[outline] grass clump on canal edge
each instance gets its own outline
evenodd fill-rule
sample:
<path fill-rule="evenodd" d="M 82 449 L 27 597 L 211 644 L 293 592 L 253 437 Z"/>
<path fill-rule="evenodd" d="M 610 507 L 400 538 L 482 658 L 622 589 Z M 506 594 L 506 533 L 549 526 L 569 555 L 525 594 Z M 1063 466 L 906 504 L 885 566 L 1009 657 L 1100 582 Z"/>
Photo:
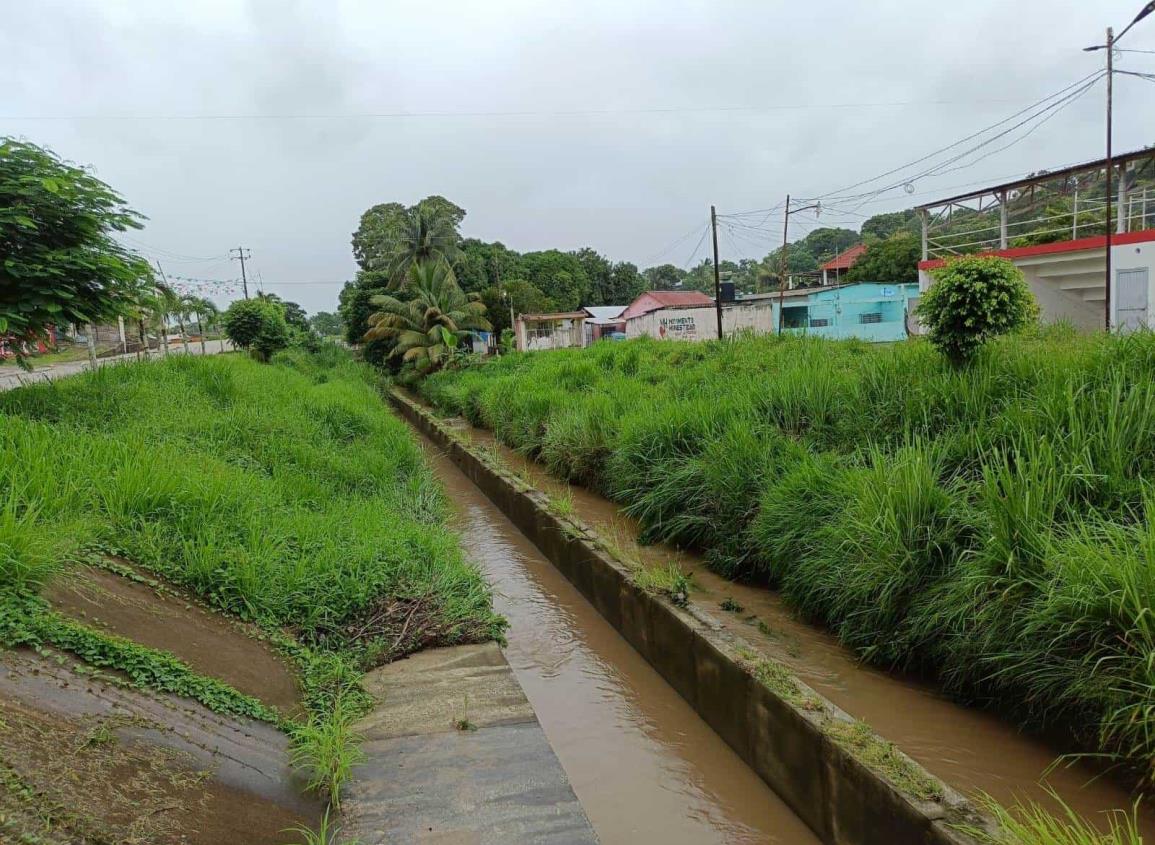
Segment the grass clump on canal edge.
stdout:
<path fill-rule="evenodd" d="M 337 349 L 316 354 L 284 353 L 267 366 L 239 356 L 181 357 L 100 369 L 77 377 L 0 394 L 0 612 L 4 641 L 53 646 L 127 674 L 137 684 L 191 696 L 225 713 L 274 719 L 260 704 L 191 671 L 172 658 L 57 617 L 37 595 L 47 578 L 96 552 L 113 552 L 199 596 L 215 608 L 260 625 L 300 666 L 309 718 L 302 724 L 282 724 L 294 736 L 298 760 L 334 806 L 356 756 L 351 724 L 368 703 L 357 682 L 363 670 L 425 647 L 499 638 L 505 622 L 492 611 L 489 589 L 445 525 L 448 502 L 407 428 L 383 407 L 371 372 Z"/>
<path fill-rule="evenodd" d="M 1125 762 L 1147 783 L 1155 779 L 1155 633 L 1151 625 L 1155 577 L 1155 335 L 1089 336 L 1061 327 L 993 340 L 964 368 L 953 366 L 921 340 L 888 345 L 803 338 L 750 337 L 724 342 L 677 344 L 644 339 L 577 350 L 508 355 L 483 366 L 431 376 L 419 388 L 443 412 L 461 414 L 568 480 L 585 484 L 616 501 L 641 522 L 643 539 L 702 549 L 712 567 L 729 577 L 772 584 L 807 617 L 825 625 L 871 663 L 931 674 L 959 699 L 1011 713 L 1031 727 L 1068 731 L 1077 746 Z"/>
<path fill-rule="evenodd" d="M 979 802 L 998 826 L 992 830 L 964 826 L 959 829 L 985 845 L 1142 845 L 1143 841 L 1137 818 L 1137 807 L 1128 812 L 1118 811 L 1108 814 L 1106 830 L 1101 829 L 1081 817 L 1052 792 L 1051 799 L 1060 806 L 1057 814 L 1035 803 L 1027 803 L 1005 808 L 989 797 Z"/>

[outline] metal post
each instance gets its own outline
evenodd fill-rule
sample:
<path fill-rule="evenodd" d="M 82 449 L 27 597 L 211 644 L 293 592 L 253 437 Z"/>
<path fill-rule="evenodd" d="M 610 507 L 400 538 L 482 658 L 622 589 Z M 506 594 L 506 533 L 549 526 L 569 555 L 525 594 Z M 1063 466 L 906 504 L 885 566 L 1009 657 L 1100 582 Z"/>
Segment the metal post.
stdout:
<path fill-rule="evenodd" d="M 1108 27 L 1107 32 L 1106 48 L 1107 54 L 1107 117 L 1106 144 L 1106 199 L 1105 268 L 1105 329 L 1110 333 L 1112 326 L 1112 222 L 1113 132 L 1113 55 L 1114 34 L 1113 28 Z"/>
<path fill-rule="evenodd" d="M 788 229 L 790 213 L 790 206 L 791 198 L 787 193 L 785 207 L 783 234 L 783 243 L 780 256 L 779 267 L 779 298 L 778 333 L 782 334 L 784 326 L 784 292 L 786 285 L 786 275 L 788 271 Z"/>
<path fill-rule="evenodd" d="M 715 205 L 710 209 L 713 246 L 713 263 L 715 294 L 717 326 L 717 336 L 720 341 L 723 337 L 722 304 L 721 299 L 718 246 Z"/>
<path fill-rule="evenodd" d="M 1079 196 L 1078 191 L 1078 179 L 1077 176 L 1072 178 L 1074 183 L 1073 204 L 1072 237 L 1072 240 L 1077 239 L 1078 227 L 1078 221 L 1077 217 L 1078 213 L 1078 200 Z"/>
<path fill-rule="evenodd" d="M 1007 199 L 1007 191 L 1004 190 L 999 193 L 1000 205 L 1000 249 L 1008 249 L 1008 222 Z"/>

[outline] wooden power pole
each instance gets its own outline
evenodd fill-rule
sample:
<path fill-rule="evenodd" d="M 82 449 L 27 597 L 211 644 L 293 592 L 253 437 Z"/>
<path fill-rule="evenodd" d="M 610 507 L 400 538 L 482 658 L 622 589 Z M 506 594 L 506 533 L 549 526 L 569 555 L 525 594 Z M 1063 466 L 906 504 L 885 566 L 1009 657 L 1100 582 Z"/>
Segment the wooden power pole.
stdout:
<path fill-rule="evenodd" d="M 711 223 L 713 247 L 713 266 L 716 310 L 717 328 L 717 336 L 720 341 L 723 337 L 723 326 L 719 263 L 718 240 L 715 206 L 711 205 Z"/>

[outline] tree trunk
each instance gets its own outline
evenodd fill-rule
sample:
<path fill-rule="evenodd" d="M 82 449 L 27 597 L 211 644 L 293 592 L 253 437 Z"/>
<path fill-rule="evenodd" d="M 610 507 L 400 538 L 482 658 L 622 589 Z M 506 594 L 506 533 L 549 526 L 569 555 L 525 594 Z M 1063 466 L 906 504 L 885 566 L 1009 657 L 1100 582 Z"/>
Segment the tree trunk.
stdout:
<path fill-rule="evenodd" d="M 182 345 L 185 354 L 189 355 L 189 345 L 183 317 L 182 313 L 177 315 L 177 316 Z"/>
<path fill-rule="evenodd" d="M 160 317 L 161 330 L 160 333 L 160 345 L 166 358 L 170 352 L 167 337 L 167 320 L 163 313 Z"/>
<path fill-rule="evenodd" d="M 96 327 L 91 323 L 89 323 L 86 330 L 88 355 L 90 364 L 90 369 L 94 371 L 97 367 L 97 362 L 95 336 Z"/>
<path fill-rule="evenodd" d="M 137 320 L 141 346 L 141 353 L 146 360 L 150 357 L 150 352 L 144 318 L 141 317 Z"/>
<path fill-rule="evenodd" d="M 201 352 L 202 356 L 206 354 L 205 331 L 205 327 L 202 313 L 198 311 L 196 313 L 195 311 L 199 333 Z"/>

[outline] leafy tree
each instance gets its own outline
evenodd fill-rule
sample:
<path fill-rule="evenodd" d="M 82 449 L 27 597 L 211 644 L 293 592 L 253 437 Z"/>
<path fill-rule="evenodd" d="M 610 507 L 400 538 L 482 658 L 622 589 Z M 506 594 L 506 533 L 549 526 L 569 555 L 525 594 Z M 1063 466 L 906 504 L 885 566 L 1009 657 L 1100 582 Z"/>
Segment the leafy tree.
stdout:
<path fill-rule="evenodd" d="M 643 273 L 647 288 L 651 290 L 666 290 L 679 288 L 683 283 L 686 274 L 684 270 L 672 264 L 664 264 L 653 267 L 647 268 Z"/>
<path fill-rule="evenodd" d="M 403 204 L 394 202 L 374 205 L 362 214 L 358 228 L 351 239 L 355 259 L 362 270 L 369 271 L 387 266 L 389 256 L 399 240 L 401 230 L 405 224 L 409 211 Z"/>
<path fill-rule="evenodd" d="M 801 249 L 813 256 L 816 267 L 832 259 L 850 247 L 860 242 L 861 238 L 860 234 L 850 229 L 825 227 L 815 229 L 808 233 L 801 241 L 791 246 L 791 253 L 796 249 Z M 804 270 L 795 270 L 791 268 L 793 272 L 807 272 Z"/>
<path fill-rule="evenodd" d="M 334 337 L 342 334 L 343 323 L 338 315 L 330 312 L 320 311 L 309 318 L 309 324 L 315 332 L 323 337 Z"/>
<path fill-rule="evenodd" d="M 967 363 L 990 338 L 1028 325 L 1037 318 L 1038 307 L 1021 271 L 1006 259 L 989 256 L 969 256 L 952 260 L 934 274 L 935 282 L 921 297 L 918 312 L 931 342 L 956 365 Z"/>
<path fill-rule="evenodd" d="M 559 310 L 556 303 L 527 281 L 520 279 L 515 279 L 504 284 L 501 288 L 495 287 L 488 288 L 481 292 L 481 300 L 486 306 L 488 318 L 493 326 L 493 331 L 500 332 L 511 327 L 509 315 L 511 302 L 514 314 L 539 313 L 547 313 Z"/>
<path fill-rule="evenodd" d="M 370 328 L 366 335 L 369 340 L 394 339 L 395 346 L 391 354 L 413 364 L 420 373 L 439 368 L 453 355 L 461 340 L 478 330 L 489 330 L 491 326 L 484 316 L 486 309 L 477 294 L 465 294 L 458 286 L 451 267 L 446 261 L 426 262 L 410 265 L 406 287 L 414 295 L 411 301 L 402 301 L 388 294 L 375 297 L 372 302 L 379 310 L 369 317 Z"/>
<path fill-rule="evenodd" d="M 354 255 L 362 270 L 385 273 L 393 288 L 398 288 L 405 282 L 409 266 L 416 262 L 439 259 L 454 261 L 459 257 L 461 239 L 458 230 L 466 211 L 441 196 L 430 196 L 408 208 L 399 203 L 380 204 L 369 209 L 362 215 L 360 224 L 352 239 Z"/>
<path fill-rule="evenodd" d="M 906 232 L 917 235 L 920 231 L 920 226 L 916 210 L 911 209 L 897 212 L 879 214 L 867 219 L 861 226 L 861 234 L 864 240 L 886 240 L 899 232 Z"/>
<path fill-rule="evenodd" d="M 258 298 L 278 304 L 281 308 L 286 322 L 289 326 L 308 333 L 311 329 L 306 312 L 300 305 L 294 302 L 285 300 L 275 293 L 262 293 L 257 294 Z"/>
<path fill-rule="evenodd" d="M 238 300 L 232 303 L 223 315 L 223 324 L 226 335 L 236 347 L 251 351 L 258 360 L 266 361 L 273 353 L 288 346 L 290 341 L 290 331 L 281 307 L 275 302 L 260 297 L 249 300 Z"/>
<path fill-rule="evenodd" d="M 861 282 L 902 283 L 918 281 L 918 264 L 921 254 L 921 246 L 919 240 L 902 230 L 887 240 L 871 243 L 866 251 L 848 271 L 845 278 L 850 282 Z"/>
<path fill-rule="evenodd" d="M 389 291 L 384 273 L 361 271 L 354 282 L 347 283 L 340 292 L 338 312 L 344 327 L 344 339 L 352 345 L 362 344 L 361 355 L 367 362 L 380 365 L 384 362 L 392 348 L 392 341 L 379 340 L 370 342 L 363 340 L 369 328 L 368 318 L 377 310 L 372 303 L 372 299 Z M 405 292 L 398 292 L 397 297 L 405 297 Z"/>
<path fill-rule="evenodd" d="M 564 311 L 575 310 L 588 302 L 591 289 L 589 278 L 581 261 L 574 253 L 566 253 L 556 249 L 523 254 L 520 261 L 522 277 L 555 302 L 557 308 Z"/>
<path fill-rule="evenodd" d="M 612 265 L 608 287 L 603 290 L 599 301 L 592 304 L 615 305 L 628 305 L 646 289 L 645 279 L 639 272 L 637 266 L 629 262 L 617 262 Z"/>
<path fill-rule="evenodd" d="M 5 137 L 0 144 L 0 333 L 28 339 L 45 337 L 49 325 L 97 323 L 121 315 L 128 315 L 153 282 L 149 264 L 113 240 L 113 233 L 141 228 L 141 218 L 110 187 L 83 169 L 67 163 L 46 149 Z"/>

